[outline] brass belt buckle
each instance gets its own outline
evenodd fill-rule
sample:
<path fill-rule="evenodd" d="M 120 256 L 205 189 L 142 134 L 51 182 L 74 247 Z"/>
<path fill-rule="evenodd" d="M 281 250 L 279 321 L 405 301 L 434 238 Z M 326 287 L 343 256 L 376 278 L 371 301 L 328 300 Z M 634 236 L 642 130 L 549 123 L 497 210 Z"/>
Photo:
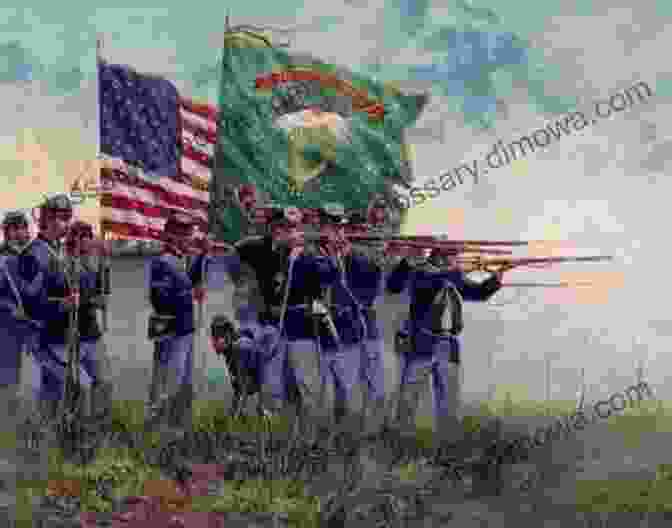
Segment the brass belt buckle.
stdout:
<path fill-rule="evenodd" d="M 30 319 L 23 308 L 16 308 L 13 313 L 14 318 L 21 321 L 26 321 L 30 320 Z"/>

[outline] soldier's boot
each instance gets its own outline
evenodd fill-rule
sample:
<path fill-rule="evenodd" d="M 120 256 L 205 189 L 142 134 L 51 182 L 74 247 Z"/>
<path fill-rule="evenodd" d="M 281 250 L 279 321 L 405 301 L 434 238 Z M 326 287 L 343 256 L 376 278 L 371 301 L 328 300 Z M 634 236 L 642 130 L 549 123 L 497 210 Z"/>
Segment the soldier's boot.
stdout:
<path fill-rule="evenodd" d="M 54 399 L 44 399 L 39 402 L 38 407 L 41 420 L 42 423 L 50 423 L 55 421 L 58 415 L 59 401 Z"/>
<path fill-rule="evenodd" d="M 344 402 L 336 402 L 334 405 L 334 419 L 336 424 L 338 425 L 342 424 L 345 419 L 348 415 L 348 405 Z"/>
<path fill-rule="evenodd" d="M 169 407 L 168 424 L 171 427 L 187 429 L 191 428 L 192 424 L 193 406 L 193 400 L 194 396 L 193 385 L 187 384 L 182 384 L 177 393 L 171 398 L 171 402 Z"/>
<path fill-rule="evenodd" d="M 113 388 L 111 383 L 107 382 L 96 382 L 91 389 L 90 415 L 97 421 L 108 421 L 111 419 L 113 395 Z"/>
<path fill-rule="evenodd" d="M 365 408 L 362 409 L 361 420 L 361 430 L 362 434 L 372 434 L 381 430 L 390 424 L 390 412 L 388 403 L 384 397 L 380 397 L 378 398 L 369 400 Z"/>

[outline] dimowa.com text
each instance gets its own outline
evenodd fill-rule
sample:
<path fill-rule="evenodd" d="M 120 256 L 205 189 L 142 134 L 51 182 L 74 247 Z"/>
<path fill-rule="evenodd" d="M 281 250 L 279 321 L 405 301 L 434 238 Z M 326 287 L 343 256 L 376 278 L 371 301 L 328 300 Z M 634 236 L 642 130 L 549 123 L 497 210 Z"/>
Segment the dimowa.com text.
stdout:
<path fill-rule="evenodd" d="M 580 131 L 590 125 L 597 123 L 598 119 L 606 119 L 617 113 L 644 102 L 654 94 L 648 84 L 642 81 L 612 96 L 607 100 L 600 100 L 594 103 L 594 117 L 590 120 L 580 111 L 573 112 L 506 145 L 500 140 L 496 142 L 481 164 L 476 159 L 469 163 L 464 163 L 443 173 L 436 179 L 430 179 L 422 187 L 411 186 L 408 195 L 397 193 L 393 199 L 398 207 L 405 210 L 437 197 L 443 192 L 452 190 L 470 180 L 477 184 L 481 176 L 486 174 L 489 169 L 501 168 L 538 150 L 544 149 L 555 141 Z"/>
<path fill-rule="evenodd" d="M 502 442 L 503 445 L 497 446 L 498 456 L 508 459 L 508 463 L 517 463 L 524 457 L 520 454 L 533 447 L 541 447 L 551 440 L 569 437 L 573 430 L 583 430 L 586 425 L 595 423 L 598 419 L 607 419 L 612 416 L 614 411 L 621 412 L 627 408 L 626 395 L 630 405 L 635 401 L 632 395 L 637 394 L 637 401 L 642 401 L 644 391 L 650 399 L 655 397 L 648 383 L 642 381 L 635 385 L 629 386 L 621 393 L 614 393 L 606 400 L 597 401 L 592 407 L 592 415 L 579 408 L 570 415 L 559 418 L 552 424 L 537 429 L 531 434 L 510 442 Z"/>

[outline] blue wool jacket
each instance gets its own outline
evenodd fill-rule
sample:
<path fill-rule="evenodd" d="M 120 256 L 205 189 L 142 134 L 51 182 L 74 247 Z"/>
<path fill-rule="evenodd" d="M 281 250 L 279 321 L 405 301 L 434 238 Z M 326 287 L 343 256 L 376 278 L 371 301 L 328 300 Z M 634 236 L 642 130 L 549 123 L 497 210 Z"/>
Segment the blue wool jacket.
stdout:
<path fill-rule="evenodd" d="M 78 314 L 78 318 L 80 338 L 84 340 L 95 340 L 101 337 L 102 333 L 99 326 L 97 318 L 97 309 L 92 303 L 92 299 L 100 294 L 100 279 L 98 271 L 94 270 L 86 269 L 80 273 L 80 308 Z"/>
<path fill-rule="evenodd" d="M 284 327 L 285 335 L 288 340 L 314 339 L 315 333 L 315 328 L 311 318 L 306 317 L 306 311 L 299 307 L 312 303 L 313 299 L 324 300 L 325 288 L 332 286 L 340 279 L 340 273 L 335 263 L 331 258 L 322 256 L 309 256 L 303 255 L 296 258 L 293 268 Z M 330 337 L 323 328 L 319 328 L 319 335 L 326 340 L 325 345 L 331 344 Z"/>
<path fill-rule="evenodd" d="M 360 341 L 364 335 L 368 339 L 379 339 L 382 335 L 372 307 L 376 299 L 384 293 L 384 274 L 382 269 L 367 256 L 354 252 L 343 260 L 344 270 L 345 288 L 341 281 L 334 285 L 332 296 L 332 300 L 337 307 L 336 324 L 345 343 L 352 344 Z M 353 302 L 350 292 L 355 298 L 357 305 Z M 357 313 L 361 309 L 361 318 Z M 366 325 L 366 329 L 362 328 L 362 323 Z"/>
<path fill-rule="evenodd" d="M 390 293 L 399 294 L 408 288 L 411 301 L 409 315 L 411 325 L 417 329 L 428 328 L 431 323 L 427 320 L 429 313 L 429 309 L 437 292 L 448 284 L 453 285 L 460 293 L 463 299 L 467 301 L 480 302 L 486 301 L 494 295 L 501 287 L 501 283 L 495 275 L 480 283 L 469 280 L 465 273 L 459 271 L 429 272 L 422 270 L 415 270 L 404 258 L 391 273 L 387 280 L 386 288 Z"/>
<path fill-rule="evenodd" d="M 68 292 L 67 280 L 62 266 L 55 255 L 57 248 L 39 235 L 17 258 L 18 264 L 18 276 L 20 280 L 23 297 L 24 305 L 29 317 L 43 325 L 40 337 L 40 342 L 48 344 L 66 344 L 69 325 L 69 312 L 60 301 L 49 301 L 49 297 L 65 297 Z"/>
<path fill-rule="evenodd" d="M 164 254 L 152 259 L 150 266 L 149 286 L 150 290 L 150 301 L 155 313 L 162 315 L 167 315 L 175 317 L 175 329 L 177 337 L 184 336 L 194 332 L 194 307 L 192 294 L 193 288 L 201 285 L 203 278 L 202 273 L 204 256 L 199 256 L 193 259 L 189 269 L 185 272 L 182 267 L 180 259 L 173 254 Z"/>
<path fill-rule="evenodd" d="M 295 259 L 292 274 L 284 323 L 284 335 L 289 340 L 315 339 L 313 320 L 305 316 L 307 312 L 299 307 L 318 299 L 323 299 L 326 288 L 336 283 L 340 278 L 340 273 L 336 264 L 331 258 L 322 256 L 302 255 Z M 276 325 L 280 322 L 277 312 L 283 301 L 289 264 L 286 249 L 273 247 L 272 238 L 267 236 L 247 240 L 238 246 L 237 251 L 241 263 L 248 265 L 254 270 L 266 307 L 266 313 L 259 315 L 263 323 Z M 325 340 L 329 341 L 330 337 L 326 335 Z M 320 335 L 325 336 L 322 328 Z"/>
<path fill-rule="evenodd" d="M 17 328 L 24 328 L 31 331 L 39 330 L 39 324 L 35 321 L 28 323 L 24 321 L 17 321 L 13 316 L 14 311 L 18 306 L 16 295 L 6 275 L 5 269 L 10 276 L 25 308 L 27 311 L 26 302 L 30 303 L 41 286 L 42 281 L 37 281 L 33 284 L 27 284 L 20 276 L 18 270 L 19 262 L 17 256 L 2 256 L 0 259 L 0 314 L 5 322 L 8 324 L 16 323 Z"/>
<path fill-rule="evenodd" d="M 5 274 L 5 269 L 7 269 L 9 258 L 3 255 L 0 259 L 0 314 L 4 320 L 12 314 L 17 305 L 16 297 L 11 288 Z"/>

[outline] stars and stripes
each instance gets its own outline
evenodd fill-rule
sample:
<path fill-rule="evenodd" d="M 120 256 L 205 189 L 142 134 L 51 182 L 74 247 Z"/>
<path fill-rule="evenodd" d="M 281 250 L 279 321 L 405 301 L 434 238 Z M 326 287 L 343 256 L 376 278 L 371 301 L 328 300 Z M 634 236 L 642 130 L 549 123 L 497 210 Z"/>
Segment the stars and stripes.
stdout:
<path fill-rule="evenodd" d="M 141 240 L 158 239 L 169 211 L 179 210 L 194 216 L 203 232 L 207 232 L 209 192 L 208 187 L 211 178 L 216 138 L 217 110 L 213 105 L 199 103 L 181 96 L 171 82 L 162 78 L 137 72 L 127 66 L 110 65 L 100 59 L 99 68 L 101 151 L 101 183 L 107 184 L 101 198 L 101 228 L 114 236 Z"/>

